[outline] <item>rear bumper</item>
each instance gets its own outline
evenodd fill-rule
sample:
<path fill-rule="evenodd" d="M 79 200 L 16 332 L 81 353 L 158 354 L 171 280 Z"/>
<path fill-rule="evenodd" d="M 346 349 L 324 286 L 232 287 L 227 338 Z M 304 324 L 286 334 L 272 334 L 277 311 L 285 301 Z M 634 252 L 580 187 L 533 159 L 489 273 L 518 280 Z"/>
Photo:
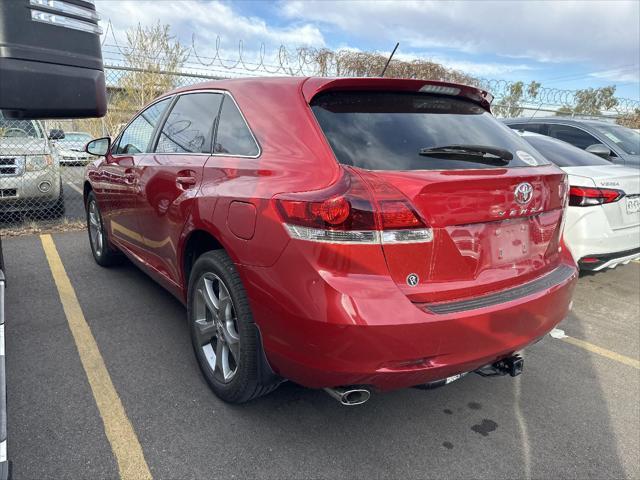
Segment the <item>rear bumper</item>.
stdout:
<path fill-rule="evenodd" d="M 591 270 L 608 268 L 627 261 L 633 258 L 627 259 L 623 258 L 640 248 L 640 224 L 622 228 L 612 229 L 601 206 L 593 207 L 568 207 L 566 227 L 564 233 L 564 240 L 580 268 Z M 589 266 L 581 260 L 588 257 L 601 258 L 605 261 L 597 261 L 593 266 Z M 622 259 L 624 260 L 616 262 L 615 259 Z"/>
<path fill-rule="evenodd" d="M 239 266 L 244 281 L 248 288 L 253 313 L 262 333 L 266 355 L 273 370 L 281 376 L 311 388 L 357 385 L 368 385 L 377 390 L 384 391 L 418 385 L 477 369 L 507 356 L 540 339 L 566 317 L 577 278 L 577 269 L 569 255 L 565 255 L 563 267 L 569 270 L 563 280 L 518 298 L 487 306 L 442 314 L 433 313 L 423 304 L 415 304 L 399 291 L 394 282 L 381 276 L 351 275 L 333 275 L 324 270 L 310 274 L 302 262 L 294 263 L 297 273 L 286 291 L 274 288 L 286 273 L 279 271 L 283 263 L 289 263 L 287 249 L 280 260 L 271 268 Z"/>
<path fill-rule="evenodd" d="M 590 271 L 599 271 L 609 268 L 613 268 L 620 264 L 626 264 L 633 260 L 640 259 L 640 247 L 634 249 L 618 252 L 603 254 L 588 255 L 580 259 L 578 262 L 580 269 Z"/>

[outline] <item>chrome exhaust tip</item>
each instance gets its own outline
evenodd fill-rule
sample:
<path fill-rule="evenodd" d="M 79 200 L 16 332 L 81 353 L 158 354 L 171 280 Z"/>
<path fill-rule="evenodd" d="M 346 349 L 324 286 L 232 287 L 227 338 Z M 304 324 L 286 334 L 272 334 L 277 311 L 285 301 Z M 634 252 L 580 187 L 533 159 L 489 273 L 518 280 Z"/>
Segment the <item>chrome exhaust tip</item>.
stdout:
<path fill-rule="evenodd" d="M 324 390 L 332 397 L 341 403 L 342 405 L 349 406 L 361 405 L 369 400 L 371 393 L 369 389 L 358 387 L 338 387 L 334 388 L 325 388 Z"/>

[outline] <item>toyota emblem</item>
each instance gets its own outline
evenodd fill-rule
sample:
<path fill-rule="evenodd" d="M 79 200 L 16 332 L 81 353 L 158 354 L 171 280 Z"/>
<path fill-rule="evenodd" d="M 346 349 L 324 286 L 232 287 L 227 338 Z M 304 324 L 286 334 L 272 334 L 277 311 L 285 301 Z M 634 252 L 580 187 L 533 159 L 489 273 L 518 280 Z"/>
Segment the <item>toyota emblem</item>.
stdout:
<path fill-rule="evenodd" d="M 523 205 L 528 203 L 532 199 L 533 193 L 533 188 L 531 184 L 526 182 L 518 184 L 515 190 L 515 199 L 518 203 Z"/>
<path fill-rule="evenodd" d="M 419 277 L 416 273 L 412 273 L 407 276 L 406 281 L 407 285 L 411 287 L 415 287 L 419 282 Z"/>

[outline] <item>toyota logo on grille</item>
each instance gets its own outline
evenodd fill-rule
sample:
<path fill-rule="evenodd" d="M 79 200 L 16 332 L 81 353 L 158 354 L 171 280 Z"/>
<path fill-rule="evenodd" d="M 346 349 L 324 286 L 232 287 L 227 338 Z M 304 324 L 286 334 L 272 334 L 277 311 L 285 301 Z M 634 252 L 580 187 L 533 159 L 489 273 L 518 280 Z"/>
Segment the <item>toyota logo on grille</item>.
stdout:
<path fill-rule="evenodd" d="M 518 185 L 515 190 L 515 200 L 520 204 L 526 204 L 532 199 L 533 193 L 533 186 L 529 183 L 525 182 Z"/>

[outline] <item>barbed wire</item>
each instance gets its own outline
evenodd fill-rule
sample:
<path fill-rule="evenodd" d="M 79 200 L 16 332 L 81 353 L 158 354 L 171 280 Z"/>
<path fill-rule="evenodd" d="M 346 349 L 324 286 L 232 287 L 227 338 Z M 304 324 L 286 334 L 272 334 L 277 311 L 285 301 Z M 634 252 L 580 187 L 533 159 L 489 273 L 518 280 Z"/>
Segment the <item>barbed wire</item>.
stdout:
<path fill-rule="evenodd" d="M 335 51 L 310 47 L 299 47 L 292 50 L 281 44 L 274 55 L 268 55 L 265 43 L 260 43 L 258 50 L 246 50 L 244 40 L 239 40 L 234 59 L 228 49 L 223 49 L 222 38 L 218 35 L 214 44 L 204 54 L 196 41 L 196 36 L 192 33 L 190 45 L 185 53 L 184 72 L 171 72 L 177 76 L 182 73 L 193 76 L 202 75 L 202 78 L 263 75 L 308 76 L 377 76 L 381 70 L 380 65 L 387 57 L 377 53 L 343 50 Z M 411 78 L 425 78 L 471 84 L 487 90 L 494 95 L 496 104 L 508 98 L 517 82 L 501 79 L 475 77 L 428 60 L 416 59 L 412 61 L 391 60 L 388 76 L 405 76 Z M 532 94 L 525 87 L 519 101 L 523 104 L 563 106 L 572 107 L 578 103 L 579 90 L 555 88 L 541 85 Z M 112 24 L 109 19 L 101 45 L 110 56 L 105 58 L 112 63 L 109 68 L 117 68 L 130 52 L 128 47 L 119 44 Z M 625 114 L 640 109 L 640 100 L 615 96 L 616 104 L 608 113 Z M 148 56 L 149 61 L 159 61 L 157 57 Z M 109 37 L 113 43 L 106 42 Z"/>

